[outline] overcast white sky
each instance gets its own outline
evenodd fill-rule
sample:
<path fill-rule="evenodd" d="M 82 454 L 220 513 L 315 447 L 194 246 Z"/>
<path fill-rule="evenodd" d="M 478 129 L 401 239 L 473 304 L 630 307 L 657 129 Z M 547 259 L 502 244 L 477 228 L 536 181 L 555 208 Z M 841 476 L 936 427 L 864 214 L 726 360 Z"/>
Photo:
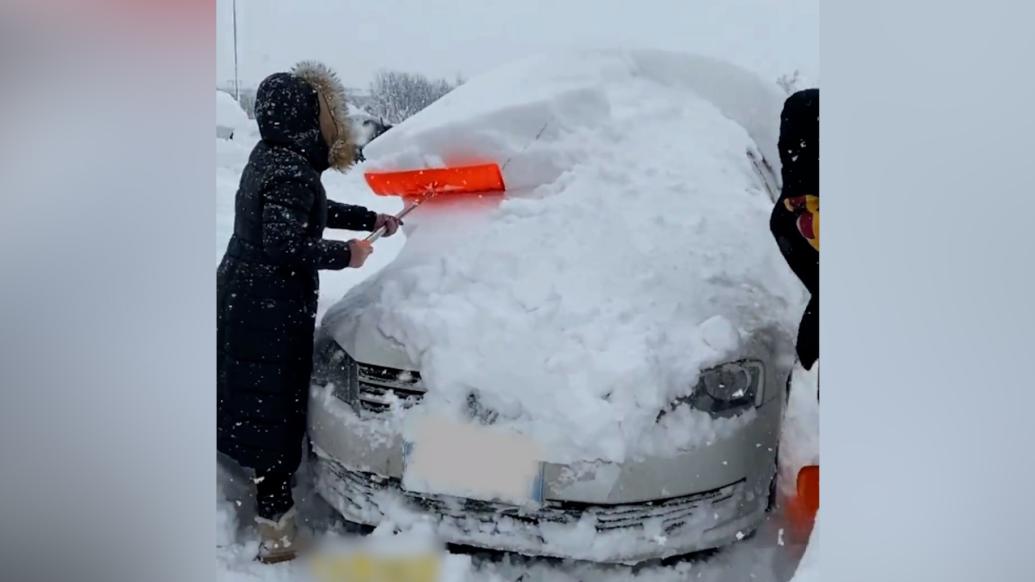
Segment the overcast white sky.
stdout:
<path fill-rule="evenodd" d="M 772 79 L 799 68 L 806 82 L 819 84 L 819 0 L 306 0 L 237 0 L 240 79 L 243 86 L 255 86 L 263 77 L 305 58 L 317 58 L 337 69 L 348 87 L 364 88 L 378 69 L 390 68 L 452 78 L 461 73 L 468 78 L 511 59 L 546 50 L 588 47 L 657 48 L 701 53 L 726 58 Z M 232 0 L 217 0 L 217 82 L 233 80 L 233 47 Z"/>

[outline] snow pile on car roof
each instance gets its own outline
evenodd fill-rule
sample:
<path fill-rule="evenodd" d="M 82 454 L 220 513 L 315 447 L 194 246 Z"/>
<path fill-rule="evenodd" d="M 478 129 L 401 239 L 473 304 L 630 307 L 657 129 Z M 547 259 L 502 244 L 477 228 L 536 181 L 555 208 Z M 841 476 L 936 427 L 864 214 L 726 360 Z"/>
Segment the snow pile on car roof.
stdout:
<path fill-rule="evenodd" d="M 546 55 L 524 60 L 472 80 L 369 145 L 367 168 L 402 169 L 489 160 L 502 163 L 509 194 L 497 208 L 422 208 L 408 217 L 406 245 L 394 263 L 352 290 L 323 320 L 346 350 L 357 341 L 355 334 L 374 328 L 404 349 L 431 389 L 422 408 L 463 414 L 473 393 L 481 406 L 498 414 L 496 426 L 534 435 L 556 462 L 598 459 L 620 461 L 638 455 L 709 442 L 734 428 L 743 419 L 714 419 L 700 411 L 685 411 L 657 424 L 658 412 L 691 389 L 701 369 L 739 356 L 748 336 L 763 334 L 789 354 L 803 301 L 802 288 L 786 266 L 767 228 L 772 201 L 745 153 L 757 149 L 779 170 L 776 143 L 782 97 L 748 72 L 714 60 L 672 53 L 603 51 Z"/>

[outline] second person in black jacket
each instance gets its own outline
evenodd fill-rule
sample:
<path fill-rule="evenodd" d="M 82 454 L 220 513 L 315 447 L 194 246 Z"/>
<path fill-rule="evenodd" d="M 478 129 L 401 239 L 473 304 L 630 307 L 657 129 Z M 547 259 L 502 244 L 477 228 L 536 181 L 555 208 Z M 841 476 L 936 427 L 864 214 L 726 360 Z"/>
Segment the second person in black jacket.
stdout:
<path fill-rule="evenodd" d="M 395 233 L 399 225 L 395 217 L 327 200 L 320 174 L 330 168 L 345 170 L 353 163 L 355 145 L 346 116 L 345 90 L 335 74 L 323 64 L 303 61 L 287 72 L 270 75 L 258 86 L 254 114 L 262 138 L 252 151 L 236 194 L 234 231 L 217 272 L 217 450 L 256 472 L 258 524 L 262 539 L 258 558 L 268 563 L 293 558 L 296 538 L 290 482 L 300 463 L 305 428 L 319 285 L 318 270 L 362 267 L 373 247 L 361 239 L 347 242 L 323 239 L 324 228 L 371 231 L 385 225 L 387 237 Z"/>
<path fill-rule="evenodd" d="M 808 89 L 794 93 L 785 102 L 781 117 L 779 144 L 783 183 L 781 195 L 771 215 L 770 229 L 787 263 L 809 292 L 811 297 L 800 322 L 796 347 L 800 362 L 807 369 L 811 369 L 818 358 L 819 342 L 819 89 Z"/>

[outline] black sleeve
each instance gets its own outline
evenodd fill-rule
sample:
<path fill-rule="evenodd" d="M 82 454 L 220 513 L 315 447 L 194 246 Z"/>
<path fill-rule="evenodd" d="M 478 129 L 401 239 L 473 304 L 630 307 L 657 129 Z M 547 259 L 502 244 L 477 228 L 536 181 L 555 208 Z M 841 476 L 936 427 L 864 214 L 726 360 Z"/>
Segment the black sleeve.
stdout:
<path fill-rule="evenodd" d="M 797 353 L 800 361 L 805 369 L 811 370 L 819 355 L 819 323 L 818 318 L 819 312 L 818 295 L 814 295 L 809 302 L 800 321 L 796 345 Z"/>
<path fill-rule="evenodd" d="M 327 224 L 328 228 L 357 231 L 373 231 L 378 214 L 361 206 L 345 204 L 327 200 Z"/>
<path fill-rule="evenodd" d="M 302 182 L 290 181 L 274 184 L 263 192 L 262 233 L 263 248 L 269 257 L 282 264 L 314 267 L 318 269 L 340 270 L 348 266 L 350 259 L 348 244 L 342 241 L 328 240 L 311 237 L 307 232 L 308 215 L 315 200 L 315 193 Z"/>
<path fill-rule="evenodd" d="M 812 295 L 818 295 L 819 267 L 819 254 L 799 232 L 796 224 L 797 215 L 786 207 L 784 203 L 787 197 L 781 196 L 774 207 L 770 219 L 770 229 L 783 256 L 791 269 L 797 276 Z"/>

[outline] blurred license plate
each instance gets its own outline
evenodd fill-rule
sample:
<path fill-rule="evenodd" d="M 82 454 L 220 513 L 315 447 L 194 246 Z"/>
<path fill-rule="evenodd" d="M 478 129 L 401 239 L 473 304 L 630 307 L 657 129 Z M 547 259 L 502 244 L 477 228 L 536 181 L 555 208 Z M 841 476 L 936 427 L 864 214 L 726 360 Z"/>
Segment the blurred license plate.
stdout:
<path fill-rule="evenodd" d="M 347 555 L 322 556 L 314 560 L 313 572 L 317 581 L 322 582 L 439 582 L 441 578 L 441 565 L 439 557 L 435 554 L 399 555 L 381 555 L 373 553 L 356 553 Z"/>
<path fill-rule="evenodd" d="M 542 451 L 537 443 L 529 437 L 500 431 L 480 425 L 454 422 L 444 418 L 428 417 L 417 421 L 412 439 L 403 444 L 403 460 L 404 466 L 402 487 L 410 492 L 449 495 L 488 501 L 497 501 L 519 505 L 537 505 L 543 503 L 544 487 L 544 467 Z"/>

